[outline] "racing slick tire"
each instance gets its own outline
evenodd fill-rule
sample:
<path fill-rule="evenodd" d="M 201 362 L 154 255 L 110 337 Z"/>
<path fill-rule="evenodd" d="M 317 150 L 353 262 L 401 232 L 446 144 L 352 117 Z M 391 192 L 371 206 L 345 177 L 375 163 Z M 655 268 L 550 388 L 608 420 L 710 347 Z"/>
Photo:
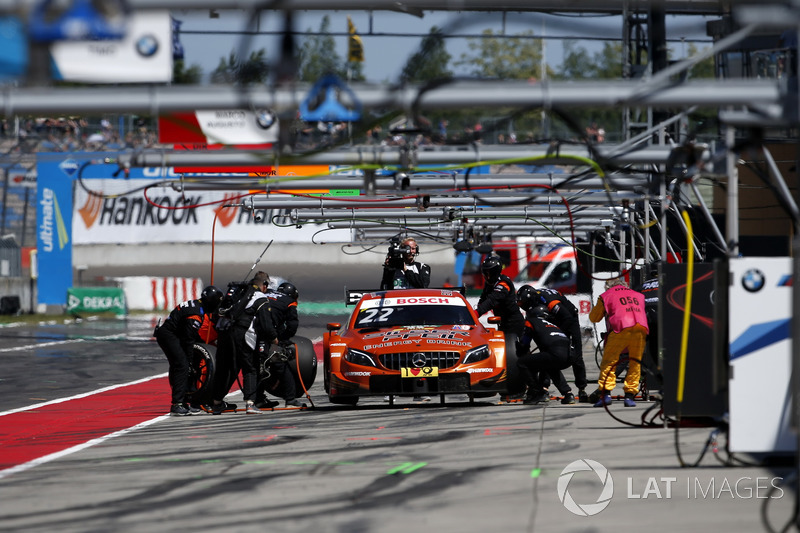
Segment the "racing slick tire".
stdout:
<path fill-rule="evenodd" d="M 212 400 L 211 396 L 211 392 L 217 368 L 216 361 L 216 347 L 211 345 L 198 343 L 193 345 L 193 352 L 190 364 L 191 381 L 190 388 L 187 398 L 189 402 L 203 405 L 208 403 Z"/>
<path fill-rule="evenodd" d="M 318 360 L 311 340 L 305 337 L 295 336 L 291 340 L 295 345 L 296 360 L 294 368 L 296 390 L 300 393 L 300 391 L 308 391 L 313 384 L 316 378 L 318 366 Z"/>
<path fill-rule="evenodd" d="M 510 333 L 506 333 L 506 339 L 505 343 L 506 351 L 507 393 L 511 395 L 525 392 L 526 386 L 517 364 L 517 354 L 516 347 L 517 335 Z"/>

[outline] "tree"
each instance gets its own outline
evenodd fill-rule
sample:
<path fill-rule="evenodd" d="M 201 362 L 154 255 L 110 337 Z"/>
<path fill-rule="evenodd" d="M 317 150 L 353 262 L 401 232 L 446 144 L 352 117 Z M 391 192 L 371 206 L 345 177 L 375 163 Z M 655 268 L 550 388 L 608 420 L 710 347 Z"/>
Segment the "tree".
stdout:
<path fill-rule="evenodd" d="M 697 79 L 711 79 L 715 78 L 715 67 L 713 56 L 703 60 L 691 67 L 690 72 L 690 78 Z M 688 48 L 688 54 L 690 58 L 705 50 L 699 50 L 697 46 L 693 43 L 689 43 Z"/>
<path fill-rule="evenodd" d="M 185 67 L 184 59 L 175 59 L 173 67 L 173 71 L 172 84 L 181 84 L 196 85 L 200 83 L 202 75 L 202 70 L 199 65 L 195 64 L 188 68 Z"/>
<path fill-rule="evenodd" d="M 334 74 L 342 78 L 347 74 L 342 58 L 337 54 L 334 39 L 330 32 L 330 18 L 326 14 L 321 21 L 319 30 L 315 32 L 310 28 L 306 31 L 315 35 L 304 39 L 299 52 L 299 76 L 300 80 L 313 83 L 327 74 Z"/>
<path fill-rule="evenodd" d="M 612 43 L 605 42 L 601 50 L 591 55 L 584 47 L 577 45 L 576 41 L 565 41 L 563 46 L 564 50 L 564 57 L 563 62 L 555 77 L 559 79 L 618 79 L 622 77 L 622 44 L 618 42 Z"/>
<path fill-rule="evenodd" d="M 563 80 L 585 80 L 622 79 L 622 42 L 605 42 L 600 50 L 592 53 L 575 41 L 565 41 L 563 46 L 564 50 L 564 58 L 561 66 L 554 77 Z M 554 128 L 561 135 L 572 137 L 580 137 L 585 134 L 585 128 L 594 123 L 606 130 L 608 140 L 617 140 L 621 139 L 622 119 L 622 111 L 606 108 L 583 108 L 566 111 L 562 110 L 563 114 L 561 118 L 570 124 L 555 123 Z"/>
<path fill-rule="evenodd" d="M 233 84 L 237 83 L 240 84 L 263 83 L 266 81 L 269 73 L 269 67 L 266 57 L 266 50 L 263 48 L 256 51 L 252 52 L 247 60 L 243 62 L 240 61 L 235 52 L 231 52 L 227 59 L 223 57 L 215 70 L 211 74 L 211 83 Z"/>
<path fill-rule="evenodd" d="M 584 79 L 588 77 L 590 72 L 593 68 L 592 59 L 585 48 L 577 46 L 577 42 L 572 40 L 568 40 L 563 43 L 564 54 L 563 61 L 559 70 L 556 74 L 557 79 Z"/>
<path fill-rule="evenodd" d="M 402 82 L 423 82 L 438 79 L 452 79 L 453 73 L 447 68 L 452 57 L 446 50 L 443 34 L 440 29 L 434 26 L 423 40 L 418 51 L 411 56 L 406 63 L 400 76 Z"/>
<path fill-rule="evenodd" d="M 454 66 L 465 66 L 470 67 L 470 75 L 483 78 L 510 79 L 520 79 L 541 78 L 542 56 L 542 40 L 532 38 L 534 34 L 531 30 L 521 33 L 517 37 L 495 36 L 492 30 L 488 29 L 483 32 L 484 38 L 468 38 L 467 45 L 471 52 L 462 54 Z"/>

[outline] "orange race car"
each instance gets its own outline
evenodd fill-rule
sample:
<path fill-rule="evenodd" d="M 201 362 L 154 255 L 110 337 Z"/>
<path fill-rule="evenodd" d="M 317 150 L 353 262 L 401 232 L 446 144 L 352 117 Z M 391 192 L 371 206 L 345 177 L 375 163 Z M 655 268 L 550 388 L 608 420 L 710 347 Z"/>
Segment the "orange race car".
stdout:
<path fill-rule="evenodd" d="M 514 343 L 505 339 L 504 333 L 484 327 L 479 321 L 476 312 L 460 292 L 444 289 L 405 289 L 365 293 L 356 290 L 348 292 L 348 304 L 358 300 L 347 324 L 329 323 L 323 338 L 324 366 L 324 384 L 331 403 L 355 405 L 360 396 L 388 396 L 392 403 L 395 395 L 409 396 L 439 394 L 443 403 L 446 394 L 468 395 L 471 402 L 477 397 L 519 392 L 524 388 L 516 366 L 516 352 Z M 490 318 L 490 324 L 500 319 Z"/>

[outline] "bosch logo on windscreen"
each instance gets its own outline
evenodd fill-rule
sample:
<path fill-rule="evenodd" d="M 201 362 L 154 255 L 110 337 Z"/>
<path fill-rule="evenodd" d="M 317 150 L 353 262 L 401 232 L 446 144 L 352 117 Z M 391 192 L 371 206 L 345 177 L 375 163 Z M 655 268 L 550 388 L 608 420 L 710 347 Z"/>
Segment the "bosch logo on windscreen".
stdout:
<path fill-rule="evenodd" d="M 407 298 L 396 298 L 397 305 L 416 304 L 440 304 L 438 303 L 446 304 L 450 303 L 450 299 L 445 297 L 411 297 Z"/>

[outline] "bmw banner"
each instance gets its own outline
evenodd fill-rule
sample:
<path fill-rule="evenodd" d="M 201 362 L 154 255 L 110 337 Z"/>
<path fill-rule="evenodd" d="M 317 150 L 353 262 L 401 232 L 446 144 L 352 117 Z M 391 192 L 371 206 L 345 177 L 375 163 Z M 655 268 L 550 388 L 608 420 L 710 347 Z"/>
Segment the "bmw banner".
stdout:
<path fill-rule="evenodd" d="M 127 35 L 122 40 L 66 41 L 54 43 L 51 47 L 54 70 L 53 77 L 57 80 L 75 81 L 94 83 L 127 83 L 168 82 L 172 81 L 173 61 L 172 22 L 169 11 L 142 11 L 129 15 Z"/>

